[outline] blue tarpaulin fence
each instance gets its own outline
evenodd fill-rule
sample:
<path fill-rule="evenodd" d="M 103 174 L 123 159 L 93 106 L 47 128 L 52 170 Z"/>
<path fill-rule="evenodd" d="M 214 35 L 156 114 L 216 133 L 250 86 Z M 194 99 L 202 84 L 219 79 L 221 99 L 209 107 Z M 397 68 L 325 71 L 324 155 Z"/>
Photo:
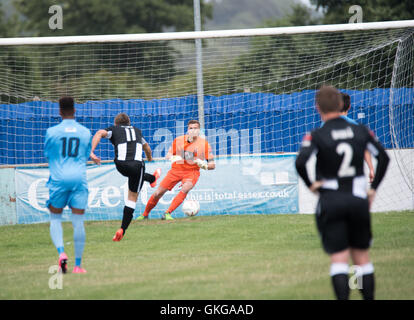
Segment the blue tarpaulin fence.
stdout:
<path fill-rule="evenodd" d="M 206 133 L 211 129 L 221 129 L 227 132 L 233 129 L 237 131 L 260 129 L 260 153 L 279 152 L 294 152 L 298 151 L 302 137 L 307 132 L 319 127 L 321 123 L 314 105 L 315 90 L 306 90 L 301 92 L 277 95 L 269 93 L 242 93 L 220 96 L 204 96 Z M 148 100 L 139 99 L 123 100 L 118 99 L 95 101 L 89 101 L 76 105 L 76 119 L 91 130 L 92 135 L 98 130 L 112 125 L 114 117 L 121 112 L 126 112 L 131 118 L 132 124 L 142 129 L 144 136 L 153 149 L 160 143 L 159 129 L 169 129 L 175 138 L 177 122 L 182 121 L 186 123 L 189 119 L 198 119 L 197 95 L 180 97 Z M 18 104 L 4 104 L 0 106 L 0 164 L 42 163 L 46 161 L 43 155 L 43 144 L 45 133 L 47 128 L 60 122 L 57 102 L 34 101 Z M 413 109 L 414 103 L 414 88 L 401 88 L 399 89 L 378 89 L 361 91 L 355 90 L 340 90 L 351 95 L 351 109 L 349 117 L 369 127 L 373 130 L 386 148 L 392 148 L 390 131 L 389 104 L 398 107 L 398 112 L 393 113 L 395 122 L 403 124 L 396 131 L 397 139 L 401 138 L 404 147 L 410 148 L 414 147 Z M 107 142 L 102 144 L 97 151 L 103 159 L 113 159 L 112 146 Z M 224 151 L 220 149 L 220 154 L 232 154 L 230 141 Z M 253 134 L 250 132 L 250 142 L 253 143 Z M 207 135 L 209 141 L 216 138 Z"/>

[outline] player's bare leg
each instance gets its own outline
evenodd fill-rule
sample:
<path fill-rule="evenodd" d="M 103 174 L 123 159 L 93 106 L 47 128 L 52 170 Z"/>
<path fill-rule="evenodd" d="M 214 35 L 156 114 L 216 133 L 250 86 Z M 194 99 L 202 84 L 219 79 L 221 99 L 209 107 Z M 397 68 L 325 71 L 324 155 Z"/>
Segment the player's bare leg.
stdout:
<path fill-rule="evenodd" d="M 59 255 L 58 263 L 59 269 L 62 273 L 66 273 L 67 269 L 67 264 L 68 258 L 64 250 L 63 237 L 62 220 L 62 216 L 63 208 L 57 208 L 50 205 L 48 207 L 50 211 L 50 235 Z"/>
<path fill-rule="evenodd" d="M 158 200 L 157 201 L 162 198 L 164 194 L 169 190 L 161 186 L 159 186 L 157 190 L 153 193 L 154 199 Z"/>
<path fill-rule="evenodd" d="M 63 208 L 56 208 L 51 205 L 49 205 L 49 208 L 50 212 L 54 213 L 55 214 L 61 214 L 63 212 Z"/>
<path fill-rule="evenodd" d="M 349 296 L 349 282 L 348 278 L 349 268 L 348 264 L 350 253 L 350 249 L 345 249 L 345 250 L 335 253 L 330 256 L 331 260 L 330 274 L 335 294 L 338 300 L 348 300 Z"/>
<path fill-rule="evenodd" d="M 75 265 L 72 273 L 86 273 L 86 270 L 81 267 L 83 253 L 85 241 L 86 235 L 85 237 L 84 220 L 84 216 L 85 210 L 83 209 L 72 208 L 72 223 L 74 231 L 73 237 L 74 241 Z"/>
<path fill-rule="evenodd" d="M 351 251 L 351 256 L 354 264 L 360 267 L 361 274 L 358 276 L 362 276 L 362 287 L 360 291 L 362 295 L 365 300 L 373 300 L 374 298 L 375 285 L 374 268 L 372 262 L 370 261 L 369 250 L 367 249 L 356 249 L 352 248 Z"/>
<path fill-rule="evenodd" d="M 187 195 L 189 191 L 191 191 L 194 186 L 192 182 L 191 181 L 187 181 L 182 185 L 181 192 L 182 192 L 186 193 Z"/>
<path fill-rule="evenodd" d="M 171 204 L 163 216 L 163 219 L 167 220 L 171 220 L 173 219 L 171 215 L 172 212 L 182 204 L 188 193 L 194 186 L 192 182 L 190 181 L 185 181 L 182 186 L 181 190 L 180 191 L 174 198 Z"/>
<path fill-rule="evenodd" d="M 355 265 L 359 265 L 361 266 L 371 262 L 370 261 L 369 250 L 367 249 L 356 249 L 352 248 L 350 251 L 351 256 L 352 260 Z"/>

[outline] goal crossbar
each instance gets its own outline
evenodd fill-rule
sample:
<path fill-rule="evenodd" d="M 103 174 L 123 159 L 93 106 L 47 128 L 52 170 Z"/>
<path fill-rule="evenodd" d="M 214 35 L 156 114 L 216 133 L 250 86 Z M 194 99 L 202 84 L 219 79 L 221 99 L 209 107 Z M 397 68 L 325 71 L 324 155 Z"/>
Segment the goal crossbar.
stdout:
<path fill-rule="evenodd" d="M 207 39 L 215 38 L 238 37 L 263 36 L 279 35 L 298 34 L 321 32 L 361 31 L 366 30 L 393 29 L 414 27 L 414 20 L 402 20 L 400 21 L 372 22 L 364 23 L 340 24 L 305 26 L 265 28 L 226 30 L 208 31 L 186 32 L 176 32 L 136 34 L 95 35 L 87 36 L 70 36 L 48 37 L 34 37 L 0 38 L 0 46 L 13 45 L 38 45 L 61 44 L 101 43 L 116 42 L 140 42 L 153 41 L 176 40 Z"/>

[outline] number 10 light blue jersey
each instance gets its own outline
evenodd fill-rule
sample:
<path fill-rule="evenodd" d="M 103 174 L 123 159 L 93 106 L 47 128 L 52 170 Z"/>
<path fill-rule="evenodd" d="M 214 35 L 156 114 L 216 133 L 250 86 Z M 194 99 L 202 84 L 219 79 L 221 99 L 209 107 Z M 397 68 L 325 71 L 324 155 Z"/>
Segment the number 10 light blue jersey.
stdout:
<path fill-rule="evenodd" d="M 86 170 L 86 166 L 91 150 L 91 134 L 90 130 L 72 119 L 65 119 L 59 124 L 47 129 L 44 148 L 44 153 L 49 163 L 50 177 L 48 182 L 48 186 L 57 186 L 65 188 L 67 190 L 75 190 L 82 186 L 87 188 Z"/>

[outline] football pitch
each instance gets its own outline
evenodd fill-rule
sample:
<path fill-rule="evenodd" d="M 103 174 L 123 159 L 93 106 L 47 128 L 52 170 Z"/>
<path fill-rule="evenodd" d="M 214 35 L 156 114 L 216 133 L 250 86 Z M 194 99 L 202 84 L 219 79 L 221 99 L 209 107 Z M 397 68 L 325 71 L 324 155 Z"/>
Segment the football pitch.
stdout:
<path fill-rule="evenodd" d="M 133 221 L 122 242 L 113 242 L 112 237 L 120 225 L 120 221 L 85 222 L 86 242 L 83 261 L 87 274 L 72 274 L 73 262 L 73 235 L 71 223 L 63 223 L 65 250 L 69 257 L 69 268 L 56 289 L 56 274 L 48 272 L 50 268 L 57 263 L 57 254 L 49 235 L 49 224 L 2 226 L 0 230 L 0 267 L 1 299 L 89 299 L 186 300 L 225 300 L 334 299 L 329 276 L 329 258 L 322 250 L 313 215 L 284 215 L 199 216 L 171 221 L 151 220 L 143 222 Z M 389 300 L 398 299 L 414 299 L 414 211 L 407 212 L 372 213 L 374 241 L 371 252 L 376 278 L 376 298 Z M 351 290 L 351 299 L 361 299 L 358 290 Z"/>

